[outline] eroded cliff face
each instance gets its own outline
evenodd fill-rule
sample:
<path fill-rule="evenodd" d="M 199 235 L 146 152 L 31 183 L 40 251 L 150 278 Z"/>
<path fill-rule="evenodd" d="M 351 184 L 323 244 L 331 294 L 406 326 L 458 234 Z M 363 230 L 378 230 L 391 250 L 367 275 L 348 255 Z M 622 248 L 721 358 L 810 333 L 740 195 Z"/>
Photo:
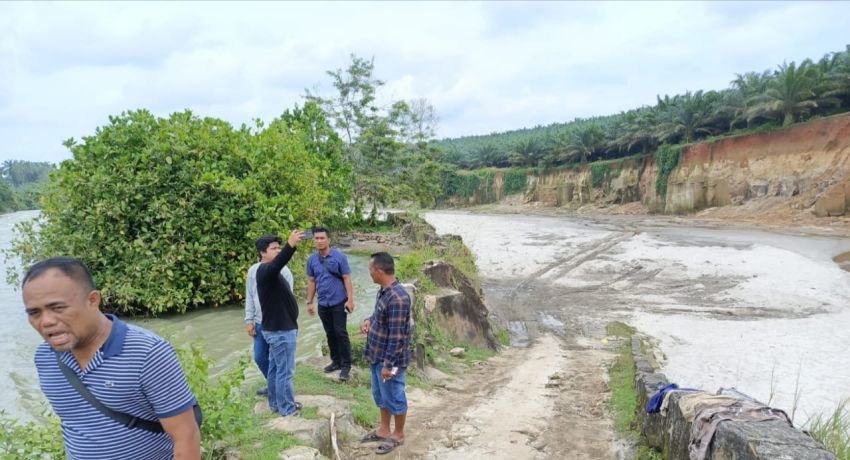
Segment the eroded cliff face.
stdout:
<path fill-rule="evenodd" d="M 843 215 L 847 210 L 847 188 L 850 169 L 850 115 L 842 115 L 798 125 L 782 131 L 744 136 L 691 146 L 684 151 L 679 168 L 670 176 L 665 211 L 669 213 L 689 212 L 707 207 L 742 203 L 746 201 L 773 198 L 785 198 L 773 201 L 801 209 L 811 208 L 818 215 Z"/>
<path fill-rule="evenodd" d="M 643 203 L 649 212 L 668 213 L 691 213 L 705 208 L 748 204 L 759 211 L 808 210 L 819 216 L 834 216 L 850 214 L 850 113 L 796 125 L 780 131 L 742 136 L 688 146 L 682 152 L 679 163 L 668 177 L 666 193 L 662 200 L 657 194 L 658 167 L 653 156 L 632 158 L 579 168 L 529 175 L 525 201 L 547 206 L 576 207 L 589 203 L 610 204 Z M 501 180 L 496 180 L 485 195 L 491 199 L 474 200 L 479 204 L 502 198 Z"/>

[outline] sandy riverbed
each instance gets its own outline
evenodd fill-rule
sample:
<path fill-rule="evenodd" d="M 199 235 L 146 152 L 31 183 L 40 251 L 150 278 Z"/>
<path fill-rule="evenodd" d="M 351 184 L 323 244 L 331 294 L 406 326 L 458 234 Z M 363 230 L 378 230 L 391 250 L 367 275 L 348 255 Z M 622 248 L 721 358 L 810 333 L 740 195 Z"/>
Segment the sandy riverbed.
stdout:
<path fill-rule="evenodd" d="M 481 273 L 487 301 L 498 321 L 532 338 L 546 330 L 595 338 L 604 335 L 604 323 L 617 319 L 626 321 L 657 340 L 664 357 L 661 370 L 680 385 L 713 390 L 731 386 L 789 412 L 795 409 L 798 426 L 813 415 L 830 411 L 850 394 L 850 373 L 845 354 L 850 345 L 850 274 L 839 267 L 831 258 L 850 249 L 850 240 L 834 237 L 793 235 L 743 228 L 697 227 L 644 216 L 619 216 L 593 220 L 558 216 L 491 215 L 458 212 L 429 212 L 424 217 L 441 233 L 459 234 L 475 253 Z"/>

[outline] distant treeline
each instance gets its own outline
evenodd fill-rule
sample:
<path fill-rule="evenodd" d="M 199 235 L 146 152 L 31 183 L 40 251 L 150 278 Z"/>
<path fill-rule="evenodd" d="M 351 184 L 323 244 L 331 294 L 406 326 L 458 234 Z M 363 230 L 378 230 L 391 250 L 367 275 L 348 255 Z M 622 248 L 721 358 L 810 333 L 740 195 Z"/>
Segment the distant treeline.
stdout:
<path fill-rule="evenodd" d="M 654 152 L 659 145 L 690 143 L 716 136 L 773 130 L 813 118 L 850 111 L 850 44 L 845 51 L 829 53 L 817 61 L 807 59 L 799 63 L 783 63 L 774 70 L 737 74 L 728 89 L 689 92 L 672 96 L 658 96 L 655 106 L 645 106 L 617 114 L 486 135 L 463 137 L 438 141 L 435 145 L 444 152 L 443 161 L 465 169 L 488 167 L 545 167 L 596 160 L 612 159 L 637 154 Z"/>
<path fill-rule="evenodd" d="M 44 162 L 34 162 L 19 160 L 6 160 L 0 166 L 0 213 L 23 210 L 40 208 L 39 200 L 43 187 L 47 180 L 49 172 L 56 168 L 52 163 Z"/>

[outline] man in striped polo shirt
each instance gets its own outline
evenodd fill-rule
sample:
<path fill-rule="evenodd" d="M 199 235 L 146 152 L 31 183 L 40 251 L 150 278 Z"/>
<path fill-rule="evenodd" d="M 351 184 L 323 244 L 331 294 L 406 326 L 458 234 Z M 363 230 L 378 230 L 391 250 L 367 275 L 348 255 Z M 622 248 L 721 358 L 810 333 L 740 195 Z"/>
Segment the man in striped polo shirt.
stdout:
<path fill-rule="evenodd" d="M 101 297 L 87 268 L 80 261 L 65 257 L 56 257 L 36 263 L 27 272 L 23 281 L 23 299 L 30 324 L 46 340 L 36 350 L 35 361 L 42 390 L 60 419 L 67 458 L 91 460 L 102 459 L 200 459 L 200 433 L 193 409 L 197 401 L 189 388 L 175 352 L 169 343 L 149 331 L 126 323 L 111 315 L 104 315 L 99 309 Z M 125 426 L 95 407 L 73 386 L 60 367 L 60 362 L 69 368 L 96 400 L 110 410 L 148 421 L 161 423 L 162 431 L 157 432 L 136 426 Z"/>

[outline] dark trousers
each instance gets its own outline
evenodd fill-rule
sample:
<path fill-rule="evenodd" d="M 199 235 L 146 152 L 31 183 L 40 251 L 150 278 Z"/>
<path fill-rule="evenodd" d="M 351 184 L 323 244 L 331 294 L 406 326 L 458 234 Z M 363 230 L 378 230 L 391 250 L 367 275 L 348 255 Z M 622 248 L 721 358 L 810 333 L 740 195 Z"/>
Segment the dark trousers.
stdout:
<path fill-rule="evenodd" d="M 319 306 L 318 313 L 327 336 L 328 344 L 332 361 L 343 368 L 350 368 L 352 364 L 351 347 L 349 336 L 346 328 L 347 314 L 344 308 L 344 302 L 337 305 L 325 307 Z"/>

